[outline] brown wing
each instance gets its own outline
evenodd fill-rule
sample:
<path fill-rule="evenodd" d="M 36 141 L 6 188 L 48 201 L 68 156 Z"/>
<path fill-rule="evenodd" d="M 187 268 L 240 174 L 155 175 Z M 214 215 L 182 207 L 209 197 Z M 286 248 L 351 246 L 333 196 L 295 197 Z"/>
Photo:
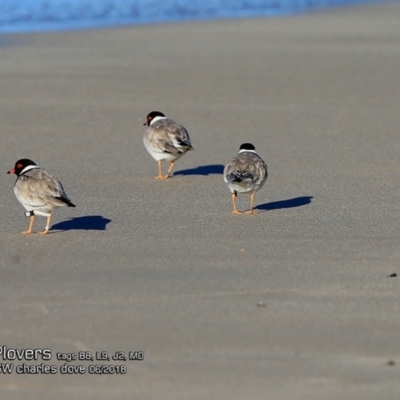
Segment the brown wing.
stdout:
<path fill-rule="evenodd" d="M 170 119 L 163 119 L 158 121 L 157 121 L 149 127 L 147 135 L 147 143 L 155 152 L 167 152 L 173 154 L 180 154 L 181 152 L 178 148 L 185 148 L 192 149 L 191 142 L 187 130 L 181 125 Z"/>
<path fill-rule="evenodd" d="M 20 176 L 17 180 L 14 187 L 15 192 L 18 198 L 21 202 L 34 207 L 38 207 L 48 205 L 52 205 L 58 207 L 69 204 L 73 205 L 65 192 L 61 183 L 57 178 L 50 175 L 44 170 L 40 168 L 35 168 Z"/>
<path fill-rule="evenodd" d="M 267 165 L 258 154 L 250 152 L 243 152 L 228 160 L 223 173 L 225 182 L 229 183 L 227 182 L 238 180 L 249 180 L 255 183 L 259 184 L 264 182 L 267 178 L 268 174 Z"/>

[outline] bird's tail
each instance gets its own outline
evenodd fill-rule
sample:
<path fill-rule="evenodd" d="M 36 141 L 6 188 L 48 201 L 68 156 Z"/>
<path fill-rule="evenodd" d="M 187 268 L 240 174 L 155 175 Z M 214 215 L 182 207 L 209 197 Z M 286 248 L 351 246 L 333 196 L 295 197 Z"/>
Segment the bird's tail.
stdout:
<path fill-rule="evenodd" d="M 176 144 L 176 146 L 183 148 L 188 151 L 190 150 L 194 150 L 194 149 L 189 141 L 187 141 L 179 140 Z"/>
<path fill-rule="evenodd" d="M 228 177 L 227 178 L 229 182 L 235 182 L 239 183 L 248 180 L 253 180 L 253 176 L 251 173 L 247 172 L 236 171 L 231 173 L 230 173 Z"/>
<path fill-rule="evenodd" d="M 69 207 L 75 207 L 77 206 L 73 204 L 68 198 L 64 197 L 56 197 L 56 198 L 64 203 Z"/>

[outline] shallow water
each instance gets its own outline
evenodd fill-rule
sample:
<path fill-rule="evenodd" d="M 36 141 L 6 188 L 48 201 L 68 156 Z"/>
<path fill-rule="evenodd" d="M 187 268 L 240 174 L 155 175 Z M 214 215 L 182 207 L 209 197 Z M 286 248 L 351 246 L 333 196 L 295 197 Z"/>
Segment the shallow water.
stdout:
<path fill-rule="evenodd" d="M 381 2 L 381 0 L 206 0 L 65 0 L 0 0 L 0 32 L 17 32 L 88 28 L 95 27 L 164 22 L 183 21 L 202 19 L 285 15 L 304 12 L 322 8 L 349 5 Z"/>

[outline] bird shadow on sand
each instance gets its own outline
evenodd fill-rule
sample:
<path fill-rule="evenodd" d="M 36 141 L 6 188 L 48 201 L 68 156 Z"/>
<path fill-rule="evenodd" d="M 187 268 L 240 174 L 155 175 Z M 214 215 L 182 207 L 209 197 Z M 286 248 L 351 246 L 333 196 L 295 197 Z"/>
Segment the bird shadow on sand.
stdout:
<path fill-rule="evenodd" d="M 304 206 L 311 203 L 313 198 L 313 196 L 301 196 L 303 197 L 298 197 L 290 199 L 283 200 L 267 203 L 261 204 L 255 207 L 255 209 L 265 211 L 283 209 L 299 207 Z"/>
<path fill-rule="evenodd" d="M 87 216 L 75 217 L 71 219 L 54 224 L 51 228 L 51 231 L 57 230 L 57 231 L 80 230 L 93 230 L 102 231 L 106 230 L 106 225 L 113 220 L 104 217 L 100 215 L 91 215 Z"/>
<path fill-rule="evenodd" d="M 220 164 L 209 164 L 211 165 L 207 165 L 199 166 L 194 168 L 176 171 L 173 175 L 199 175 L 206 176 L 214 174 L 222 174 L 224 169 L 224 165 Z"/>

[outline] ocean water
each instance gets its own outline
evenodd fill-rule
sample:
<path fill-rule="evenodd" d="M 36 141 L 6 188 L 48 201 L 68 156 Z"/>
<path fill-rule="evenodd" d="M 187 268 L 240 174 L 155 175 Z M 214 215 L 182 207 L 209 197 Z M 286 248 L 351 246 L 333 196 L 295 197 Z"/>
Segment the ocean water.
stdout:
<path fill-rule="evenodd" d="M 184 21 L 202 19 L 229 18 L 285 15 L 305 12 L 322 8 L 381 2 L 381 0 L 0 0 L 0 32 L 6 33 L 15 32 L 40 31 L 71 29 L 77 29 L 135 24 Z"/>

